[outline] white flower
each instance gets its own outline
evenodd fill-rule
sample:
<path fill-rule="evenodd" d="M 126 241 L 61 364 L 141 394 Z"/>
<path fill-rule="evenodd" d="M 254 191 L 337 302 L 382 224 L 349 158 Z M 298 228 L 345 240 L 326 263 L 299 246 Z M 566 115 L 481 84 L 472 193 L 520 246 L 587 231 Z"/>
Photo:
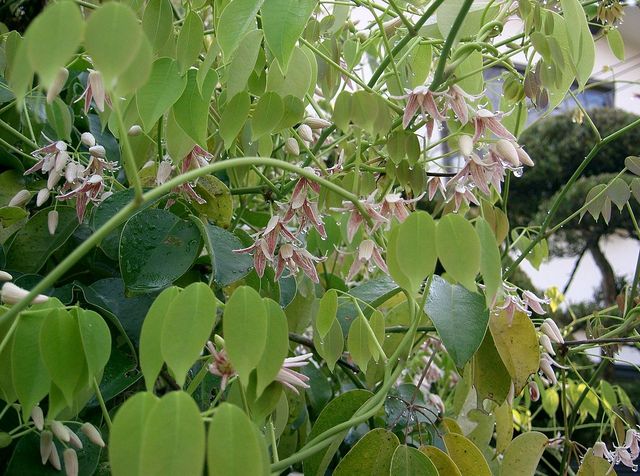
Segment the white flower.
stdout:
<path fill-rule="evenodd" d="M 0 291 L 0 300 L 6 304 L 15 304 L 19 302 L 26 297 L 30 292 L 10 282 L 5 282 Z M 38 304 L 46 302 L 49 298 L 48 296 L 44 295 L 38 295 L 32 299 L 32 304 Z"/>

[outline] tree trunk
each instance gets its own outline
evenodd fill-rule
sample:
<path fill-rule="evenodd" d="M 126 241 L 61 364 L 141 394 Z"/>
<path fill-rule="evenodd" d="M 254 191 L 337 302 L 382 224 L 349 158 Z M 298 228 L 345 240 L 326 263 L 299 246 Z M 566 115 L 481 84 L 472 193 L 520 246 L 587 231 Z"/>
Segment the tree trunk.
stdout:
<path fill-rule="evenodd" d="M 607 305 L 612 305 L 616 303 L 617 290 L 616 291 L 615 275 L 613 269 L 599 246 L 598 240 L 597 238 L 589 242 L 589 250 L 593 256 L 594 260 L 600 271 L 602 276 L 602 289 L 606 306 Z"/>

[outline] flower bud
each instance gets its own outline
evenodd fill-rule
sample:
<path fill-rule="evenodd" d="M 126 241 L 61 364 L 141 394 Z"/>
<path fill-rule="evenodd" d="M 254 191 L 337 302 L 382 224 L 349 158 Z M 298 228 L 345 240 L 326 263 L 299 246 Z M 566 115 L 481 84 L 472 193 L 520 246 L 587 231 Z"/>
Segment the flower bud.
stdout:
<path fill-rule="evenodd" d="M 69 427 L 65 426 L 65 428 L 67 428 L 70 438 L 70 444 L 78 449 L 83 449 L 83 444 L 82 442 L 76 433 L 69 428 Z"/>
<path fill-rule="evenodd" d="M 513 382 L 511 382 L 510 387 L 506 400 L 509 404 L 511 406 L 513 405 L 515 394 L 515 388 Z"/>
<path fill-rule="evenodd" d="M 52 449 L 49 455 L 48 461 L 56 470 L 60 471 L 61 469 L 61 465 L 57 449 L 55 444 L 52 440 L 51 445 Z"/>
<path fill-rule="evenodd" d="M 223 349 L 225 345 L 224 339 L 220 336 L 221 335 L 216 334 L 214 336 L 214 341 L 216 345 L 219 349 Z"/>
<path fill-rule="evenodd" d="M 554 320 L 550 318 L 546 318 L 540 328 L 540 331 L 547 335 L 551 341 L 556 343 L 563 344 L 564 340 L 561 333 Z"/>
<path fill-rule="evenodd" d="M 600 458 L 605 458 L 605 456 L 609 454 L 609 452 L 604 442 L 600 441 L 599 441 L 594 444 L 593 449 L 593 455 Z"/>
<path fill-rule="evenodd" d="M 398 26 L 400 26 L 402 22 L 400 18 L 398 17 L 383 23 L 383 27 L 384 31 L 387 36 L 392 36 Z"/>
<path fill-rule="evenodd" d="M 0 449 L 3 448 L 10 446 L 12 444 L 13 440 L 10 434 L 5 432 L 0 432 Z"/>
<path fill-rule="evenodd" d="M 0 270 L 0 281 L 11 281 L 13 278 L 14 277 L 10 274 L 4 271 Z"/>
<path fill-rule="evenodd" d="M 459 149 L 464 157 L 470 156 L 473 152 L 473 146 L 474 146 L 472 137 L 468 135 L 464 134 L 459 137 L 458 141 Z"/>
<path fill-rule="evenodd" d="M 64 425 L 61 422 L 53 420 L 51 424 L 51 430 L 56 437 L 61 441 L 65 443 L 69 443 L 70 439 L 69 429 Z"/>
<path fill-rule="evenodd" d="M 78 460 L 77 455 L 75 450 L 71 448 L 68 448 L 64 450 L 63 454 L 66 476 L 78 476 Z"/>
<path fill-rule="evenodd" d="M 91 156 L 104 159 L 106 155 L 106 151 L 104 147 L 100 145 L 96 145 L 89 148 L 89 152 Z"/>
<path fill-rule="evenodd" d="M 93 70 L 89 70 L 87 81 L 92 93 L 92 98 L 94 101 L 96 108 L 99 112 L 104 112 L 104 106 L 106 99 L 106 93 L 104 84 L 102 76 L 100 72 Z"/>
<path fill-rule="evenodd" d="M 557 379 L 554 371 L 551 365 L 551 362 L 545 358 L 541 358 L 539 366 L 540 366 L 540 369 L 550 381 L 554 386 L 557 382 Z"/>
<path fill-rule="evenodd" d="M 51 104 L 54 100 L 59 94 L 62 90 L 68 78 L 69 74 L 68 70 L 62 66 L 57 72 L 53 82 L 49 88 L 46 97 L 47 103 Z"/>
<path fill-rule="evenodd" d="M 539 400 L 540 396 L 539 388 L 536 382 L 532 380 L 533 381 L 529 381 L 528 385 L 529 393 L 531 401 L 535 402 Z"/>
<path fill-rule="evenodd" d="M 50 190 L 54 188 L 59 181 L 61 177 L 61 173 L 54 169 L 50 171 L 47 182 L 47 186 Z"/>
<path fill-rule="evenodd" d="M 290 155 L 299 156 L 300 152 L 299 146 L 297 140 L 294 138 L 288 138 L 285 142 L 284 148 L 286 153 Z"/>
<path fill-rule="evenodd" d="M 519 160 L 517 151 L 512 142 L 505 139 L 500 139 L 496 144 L 496 150 L 500 156 L 512 165 L 516 167 L 520 166 L 520 162 Z"/>
<path fill-rule="evenodd" d="M 47 430 L 41 432 L 40 437 L 40 451 L 41 461 L 43 465 L 46 463 L 53 449 L 53 436 L 51 432 Z"/>
<path fill-rule="evenodd" d="M 9 202 L 8 206 L 13 207 L 21 207 L 27 204 L 30 200 L 31 196 L 30 192 L 24 189 L 14 195 Z"/>
<path fill-rule="evenodd" d="M 48 188 L 43 188 L 38 192 L 36 200 L 36 206 L 39 207 L 47 201 L 50 195 L 50 192 Z"/>
<path fill-rule="evenodd" d="M 0 291 L 0 300 L 6 304 L 15 304 L 19 302 L 26 297 L 30 292 L 10 282 L 5 282 L 2 287 Z M 32 304 L 39 304 L 47 301 L 49 297 L 45 295 L 38 295 L 33 299 Z"/>
<path fill-rule="evenodd" d="M 541 336 L 540 334 L 539 342 L 546 352 L 554 356 L 556 355 L 552 345 L 550 339 L 547 335 L 543 334 Z"/>
<path fill-rule="evenodd" d="M 137 136 L 141 135 L 143 131 L 141 127 L 141 126 L 137 125 L 137 124 L 130 127 L 127 133 L 130 136 Z"/>
<path fill-rule="evenodd" d="M 57 211 L 53 210 L 48 213 L 48 230 L 51 236 L 55 235 L 56 230 L 58 223 L 59 215 Z"/>
<path fill-rule="evenodd" d="M 532 167 L 535 165 L 533 161 L 528 154 L 522 147 L 517 147 L 516 149 L 520 163 L 527 166 Z"/>
<path fill-rule="evenodd" d="M 105 444 L 101 436 L 99 431 L 91 424 L 87 422 L 81 426 L 81 430 L 90 441 L 100 447 L 105 447 Z"/>
<path fill-rule="evenodd" d="M 366 30 L 358 30 L 356 33 L 356 37 L 362 42 L 368 40 L 369 36 L 369 32 Z"/>
<path fill-rule="evenodd" d="M 159 164 L 156 176 L 156 182 L 159 186 L 164 183 L 168 180 L 171 175 L 173 167 L 170 161 L 164 160 Z"/>
<path fill-rule="evenodd" d="M 90 148 L 96 145 L 96 140 L 94 136 L 89 132 L 85 132 L 81 134 L 81 143 Z"/>
<path fill-rule="evenodd" d="M 301 139 L 308 142 L 312 142 L 313 140 L 313 134 L 310 126 L 306 124 L 302 124 L 298 127 L 297 131 Z"/>
<path fill-rule="evenodd" d="M 320 129 L 331 126 L 331 122 L 324 119 L 312 117 L 309 117 L 304 120 L 304 124 L 308 125 L 311 129 Z"/>
<path fill-rule="evenodd" d="M 55 162 L 54 169 L 58 174 L 62 174 L 61 173 L 65 168 L 69 159 L 69 155 L 66 151 L 62 151 L 58 153 L 57 152 Z"/>
<path fill-rule="evenodd" d="M 37 406 L 35 406 L 31 411 L 31 418 L 34 423 L 35 427 L 40 431 L 42 431 L 44 427 L 44 416 L 41 407 Z"/>

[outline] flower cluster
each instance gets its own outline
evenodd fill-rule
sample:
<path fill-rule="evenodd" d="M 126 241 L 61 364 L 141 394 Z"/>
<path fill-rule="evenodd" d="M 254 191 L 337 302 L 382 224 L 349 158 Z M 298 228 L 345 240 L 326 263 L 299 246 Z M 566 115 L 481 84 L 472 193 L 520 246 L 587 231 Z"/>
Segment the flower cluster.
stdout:
<path fill-rule="evenodd" d="M 537 296 L 531 291 L 525 290 L 518 296 L 518 288 L 506 282 L 503 282 L 502 291 L 503 300 L 501 304 L 494 304 L 493 311 L 497 313 L 503 312 L 510 323 L 515 313 L 520 312 L 524 313 L 529 316 L 534 312 L 540 315 L 544 315 L 545 311 L 542 305 L 547 305 L 550 301 L 546 298 L 541 298 Z"/>
<path fill-rule="evenodd" d="M 638 465 L 633 462 L 640 456 L 640 432 L 634 429 L 628 429 L 626 433 L 624 445 L 620 446 L 615 446 L 613 451 L 608 450 L 604 442 L 600 441 L 596 442 L 593 448 L 593 454 L 598 457 L 603 458 L 610 462 L 612 467 L 616 465 L 621 464 L 632 469 L 634 472 L 638 470 Z"/>
<path fill-rule="evenodd" d="M 196 144 L 181 162 L 179 167 L 174 166 L 171 158 L 167 156 L 157 165 L 156 180 L 156 185 L 161 185 L 168 181 L 175 172 L 179 169 L 179 174 L 183 174 L 189 171 L 203 167 L 209 164 L 214 156 Z M 196 182 L 186 182 L 171 190 L 175 193 L 184 195 L 188 201 L 196 201 L 199 205 L 207 203 L 195 190 Z M 154 166 L 155 162 L 151 161 L 144 166 Z M 167 206 L 168 208 L 174 201 L 168 201 Z"/>

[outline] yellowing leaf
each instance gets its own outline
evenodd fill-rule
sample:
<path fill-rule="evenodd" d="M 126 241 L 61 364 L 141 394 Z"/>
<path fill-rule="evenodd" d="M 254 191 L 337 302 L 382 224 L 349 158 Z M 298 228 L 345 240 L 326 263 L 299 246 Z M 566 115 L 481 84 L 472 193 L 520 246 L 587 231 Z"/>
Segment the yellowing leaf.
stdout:
<path fill-rule="evenodd" d="M 372 476 L 386 476 L 390 474 L 391 462 L 395 450 L 399 444 L 397 436 L 390 431 L 382 428 L 378 428 L 370 431 L 362 437 L 344 457 L 333 472 L 334 476 L 351 476 L 355 474 L 366 474 Z"/>
<path fill-rule="evenodd" d="M 500 476 L 529 476 L 535 473 L 542 454 L 548 443 L 548 438 L 540 432 L 530 431 L 519 435 L 510 443 L 505 452 L 500 471 Z"/>
<path fill-rule="evenodd" d="M 456 464 L 449 456 L 449 455 L 440 449 L 434 446 L 423 446 L 418 449 L 425 454 L 431 461 L 436 468 L 439 475 L 458 476 L 462 476 Z"/>
<path fill-rule="evenodd" d="M 461 434 L 453 433 L 447 433 L 443 438 L 447 451 L 450 457 L 456 464 L 462 476 L 492 476 L 491 471 L 481 451 L 468 439 Z"/>
<path fill-rule="evenodd" d="M 608 461 L 593 454 L 593 449 L 589 448 L 583 459 L 576 476 L 615 476 L 616 473 Z"/>

